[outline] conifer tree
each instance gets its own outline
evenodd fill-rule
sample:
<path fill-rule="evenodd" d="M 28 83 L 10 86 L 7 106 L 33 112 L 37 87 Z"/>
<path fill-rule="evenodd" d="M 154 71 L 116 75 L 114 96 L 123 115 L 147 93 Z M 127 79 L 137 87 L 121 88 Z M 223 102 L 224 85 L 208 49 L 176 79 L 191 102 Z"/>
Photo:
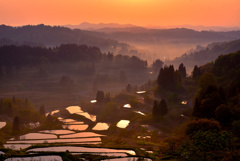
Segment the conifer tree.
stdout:
<path fill-rule="evenodd" d="M 179 66 L 179 69 L 178 69 L 181 74 L 182 78 L 186 78 L 186 68 L 183 64 L 182 62 Z"/>
<path fill-rule="evenodd" d="M 20 130 L 20 120 L 18 116 L 15 116 L 13 121 L 12 134 L 13 135 L 19 134 Z"/>
<path fill-rule="evenodd" d="M 99 90 L 98 90 L 96 95 L 96 99 L 98 103 L 100 103 L 104 102 L 105 96 L 104 97 L 104 92 Z"/>
<path fill-rule="evenodd" d="M 158 103 L 155 99 L 152 111 L 152 114 L 153 120 L 157 120 L 158 116 L 159 111 L 158 113 L 159 109 Z"/>
<path fill-rule="evenodd" d="M 165 99 L 163 99 L 160 101 L 159 108 L 159 113 L 161 116 L 165 116 L 168 112 L 167 104 Z"/>

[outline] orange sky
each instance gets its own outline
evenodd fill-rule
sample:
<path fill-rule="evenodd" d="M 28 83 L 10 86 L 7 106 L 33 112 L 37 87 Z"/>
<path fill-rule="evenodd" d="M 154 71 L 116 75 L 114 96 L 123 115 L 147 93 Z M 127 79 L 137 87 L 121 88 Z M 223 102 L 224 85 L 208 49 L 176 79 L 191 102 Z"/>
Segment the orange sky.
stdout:
<path fill-rule="evenodd" d="M 166 26 L 171 25 L 182 25 L 186 24 L 193 25 L 216 26 L 240 26 L 240 0 L 0 0 L 0 24 L 3 24 L 15 26 L 31 24 L 33 25 L 38 24 L 56 25 L 75 24 L 79 24 L 83 22 L 98 23 L 109 23 L 132 24 L 143 26 L 150 25 Z"/>

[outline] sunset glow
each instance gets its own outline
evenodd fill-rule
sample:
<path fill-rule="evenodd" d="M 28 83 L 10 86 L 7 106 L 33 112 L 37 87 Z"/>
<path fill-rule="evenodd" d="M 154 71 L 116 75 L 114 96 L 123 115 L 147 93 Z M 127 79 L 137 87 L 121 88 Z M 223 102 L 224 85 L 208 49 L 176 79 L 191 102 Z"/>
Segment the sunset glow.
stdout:
<path fill-rule="evenodd" d="M 187 24 L 194 25 L 217 26 L 240 26 L 240 0 L 210 0 L 212 1 L 204 0 L 200 1 L 186 0 L 116 0 L 91 0 L 87 1 L 73 0 L 68 1 L 50 0 L 52 1 L 44 0 L 38 0 L 34 1 L 28 0 L 24 0 L 20 1 L 16 0 L 10 0 L 8 1 L 1 1 L 0 10 L 0 24 L 15 25 L 38 24 L 42 23 L 52 25 L 79 24 L 83 22 L 98 23 L 109 23 L 132 24 L 144 26 L 149 25 L 156 25 L 160 26 L 173 25 L 180 25 Z"/>

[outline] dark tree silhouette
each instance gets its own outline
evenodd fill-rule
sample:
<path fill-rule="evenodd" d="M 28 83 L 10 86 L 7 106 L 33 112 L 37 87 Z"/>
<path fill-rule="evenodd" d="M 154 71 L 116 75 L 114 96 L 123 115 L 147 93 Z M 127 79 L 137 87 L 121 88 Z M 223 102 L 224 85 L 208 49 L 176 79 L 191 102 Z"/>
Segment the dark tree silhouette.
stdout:
<path fill-rule="evenodd" d="M 233 114 L 231 108 L 229 106 L 222 104 L 221 105 L 217 107 L 215 112 L 216 120 L 217 120 L 222 124 L 220 125 L 225 125 L 225 126 L 230 124 L 233 118 Z"/>
<path fill-rule="evenodd" d="M 20 130 L 20 120 L 18 116 L 17 116 L 15 117 L 14 117 L 12 131 L 12 135 L 16 135 L 19 134 Z"/>
<path fill-rule="evenodd" d="M 182 78 L 186 78 L 186 68 L 183 64 L 182 62 L 179 66 L 178 70 L 181 74 Z"/>
<path fill-rule="evenodd" d="M 160 114 L 161 116 L 165 116 L 168 112 L 167 103 L 165 99 L 162 99 L 159 104 L 159 108 Z"/>
<path fill-rule="evenodd" d="M 103 91 L 98 90 L 96 95 L 96 99 L 98 103 L 100 103 L 104 102 L 105 98 L 104 93 Z"/>
<path fill-rule="evenodd" d="M 195 81 L 196 80 L 200 77 L 201 73 L 201 71 L 199 67 L 195 65 L 192 73 L 192 77 Z"/>
<path fill-rule="evenodd" d="M 13 109 L 12 104 L 13 103 L 9 102 L 8 107 L 6 111 L 6 114 L 9 116 L 11 116 L 13 112 Z"/>
<path fill-rule="evenodd" d="M 152 114 L 153 120 L 157 121 L 157 120 L 159 117 L 159 106 L 157 101 L 155 99 L 152 111 Z"/>
<path fill-rule="evenodd" d="M 127 93 L 128 92 L 131 92 L 132 91 L 132 87 L 129 83 L 126 88 Z"/>
<path fill-rule="evenodd" d="M 159 59 L 158 59 L 154 62 L 153 62 L 152 66 L 154 71 L 159 71 L 162 67 L 164 63 Z"/>
<path fill-rule="evenodd" d="M 157 82 L 160 88 L 170 90 L 176 90 L 177 84 L 181 82 L 181 79 L 179 79 L 179 74 L 178 72 L 174 70 L 174 66 L 172 65 L 168 66 L 170 67 L 166 66 L 163 68 L 161 68 L 157 79 Z"/>

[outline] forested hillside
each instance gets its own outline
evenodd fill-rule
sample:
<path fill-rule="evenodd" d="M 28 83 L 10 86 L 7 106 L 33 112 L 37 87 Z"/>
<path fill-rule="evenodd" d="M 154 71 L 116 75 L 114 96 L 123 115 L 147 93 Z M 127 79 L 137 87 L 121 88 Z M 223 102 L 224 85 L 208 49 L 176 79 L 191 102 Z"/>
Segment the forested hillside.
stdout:
<path fill-rule="evenodd" d="M 21 45 L 42 46 L 53 47 L 68 43 L 83 44 L 93 46 L 97 46 L 104 52 L 108 52 L 108 51 L 121 54 L 130 54 L 131 50 L 136 50 L 129 45 L 125 43 L 119 43 L 118 41 L 111 39 L 107 39 L 100 36 L 97 32 L 87 31 L 76 29 L 72 30 L 68 28 L 64 27 L 56 26 L 48 26 L 41 24 L 42 25 L 32 26 L 31 25 L 19 27 L 14 27 L 2 25 L 0 27 L 0 45 L 6 45 L 10 44 Z"/>
<path fill-rule="evenodd" d="M 167 61 L 164 63 L 168 64 L 172 64 L 176 65 L 182 63 L 183 63 L 189 68 L 193 68 L 195 64 L 196 65 L 199 65 L 197 66 L 203 65 L 209 62 L 211 62 L 218 58 L 218 56 L 227 54 L 233 52 L 239 51 L 240 49 L 240 38 L 239 40 L 229 41 L 231 42 L 214 43 L 210 44 L 206 47 L 204 48 L 202 47 L 199 49 L 190 53 L 191 54 L 185 54 L 179 57 L 178 57 L 171 61 Z"/>

